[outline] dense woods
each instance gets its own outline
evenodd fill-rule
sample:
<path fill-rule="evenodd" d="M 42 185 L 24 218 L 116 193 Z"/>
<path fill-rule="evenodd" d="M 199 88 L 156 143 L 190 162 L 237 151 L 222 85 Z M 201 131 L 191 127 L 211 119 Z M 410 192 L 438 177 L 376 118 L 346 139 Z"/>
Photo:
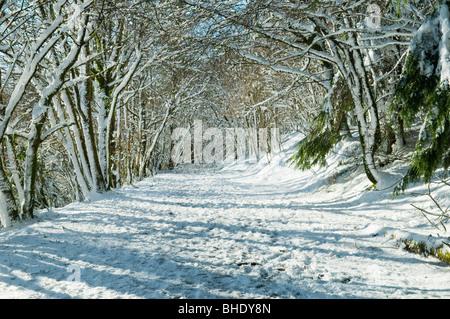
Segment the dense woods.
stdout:
<path fill-rule="evenodd" d="M 450 164 L 450 42 L 449 0 L 361 1 L 334 0 L 296 1 L 283 0 L 253 1 L 130 0 L 124 1 L 76 0 L 0 0 L 0 224 L 7 227 L 18 221 L 32 218 L 36 208 L 62 206 L 73 201 L 90 199 L 92 195 L 137 182 L 160 170 L 174 167 L 171 156 L 173 130 L 181 127 L 193 129 L 194 120 L 201 120 L 204 127 L 233 128 L 279 128 L 281 134 L 300 130 L 305 136 L 291 161 L 297 168 L 304 169 L 326 164 L 325 158 L 338 143 L 345 143 L 346 139 L 359 139 L 360 150 L 349 165 L 363 166 L 368 179 L 377 188 L 388 175 L 383 168 L 398 159 L 409 159 L 409 169 L 397 186 L 396 193 L 406 190 L 410 183 L 432 181 L 437 173 L 442 182 L 448 183 L 448 168 Z"/>

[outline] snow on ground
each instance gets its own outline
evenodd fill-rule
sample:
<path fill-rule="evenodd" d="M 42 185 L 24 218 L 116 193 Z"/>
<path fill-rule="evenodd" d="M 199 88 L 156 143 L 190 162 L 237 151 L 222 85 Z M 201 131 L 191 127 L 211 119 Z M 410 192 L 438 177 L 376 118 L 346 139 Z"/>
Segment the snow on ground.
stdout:
<path fill-rule="evenodd" d="M 401 236 L 442 239 L 446 234 L 439 234 L 418 211 L 411 207 L 411 202 L 425 207 L 424 197 L 401 197 L 392 201 L 391 190 L 373 191 L 361 171 L 332 173 L 338 166 L 312 173 L 295 171 L 285 164 L 286 154 L 282 152 L 279 156 L 256 164 L 234 163 L 220 170 L 206 170 L 196 167 L 159 174 L 140 183 L 100 196 L 91 202 L 75 203 L 63 208 L 40 212 L 36 220 L 0 232 L 0 298 L 294 298 L 450 298 L 450 267 L 432 257 L 425 257 L 405 251 L 399 243 Z M 294 139 L 284 147 L 291 149 Z"/>

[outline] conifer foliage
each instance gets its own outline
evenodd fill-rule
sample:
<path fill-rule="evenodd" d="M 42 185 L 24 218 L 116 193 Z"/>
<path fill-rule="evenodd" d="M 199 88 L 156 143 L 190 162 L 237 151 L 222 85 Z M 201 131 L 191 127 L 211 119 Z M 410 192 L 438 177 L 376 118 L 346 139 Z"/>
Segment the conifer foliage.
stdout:
<path fill-rule="evenodd" d="M 410 127 L 420 123 L 419 135 L 416 141 L 414 153 L 411 160 L 411 166 L 406 175 L 396 190 L 396 194 L 406 189 L 410 183 L 419 182 L 429 183 L 438 169 L 443 168 L 447 170 L 450 164 L 450 42 L 449 0 L 441 1 L 435 11 L 426 21 L 418 31 L 411 44 L 404 72 L 396 90 L 396 96 L 392 105 L 392 110 L 398 112 L 406 125 Z"/>

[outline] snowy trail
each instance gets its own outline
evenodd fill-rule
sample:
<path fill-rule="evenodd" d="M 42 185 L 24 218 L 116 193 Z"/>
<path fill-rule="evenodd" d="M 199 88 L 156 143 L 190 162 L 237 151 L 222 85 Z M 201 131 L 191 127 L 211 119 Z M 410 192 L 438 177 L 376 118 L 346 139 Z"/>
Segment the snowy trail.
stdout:
<path fill-rule="evenodd" d="M 405 223 L 417 228 L 420 221 L 403 202 L 386 200 L 382 206 L 376 205 L 359 195 L 334 191 L 311 192 L 301 187 L 304 182 L 296 176 L 265 180 L 260 175 L 238 170 L 226 170 L 218 172 L 164 173 L 140 183 L 135 187 L 127 187 L 87 203 L 75 203 L 63 208 L 40 214 L 38 221 L 0 232 L 0 298 L 446 298 L 450 297 L 450 268 L 434 258 L 426 258 L 403 251 L 392 236 L 386 235 L 388 230 L 404 227 Z M 71 274 L 75 281 L 66 280 Z M 382 193 L 370 196 L 387 196 Z"/>

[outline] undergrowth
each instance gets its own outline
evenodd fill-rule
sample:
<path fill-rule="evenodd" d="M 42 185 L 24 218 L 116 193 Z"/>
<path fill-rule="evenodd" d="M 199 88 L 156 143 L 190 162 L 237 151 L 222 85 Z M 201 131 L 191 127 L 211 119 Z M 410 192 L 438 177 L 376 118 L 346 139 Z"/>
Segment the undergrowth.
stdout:
<path fill-rule="evenodd" d="M 410 239 L 403 239 L 402 242 L 405 246 L 404 249 L 409 252 L 416 253 L 425 257 L 432 256 L 450 265 L 450 251 L 444 248 L 444 243 L 437 247 L 429 247 L 426 243 L 422 241 L 418 242 L 414 240 Z"/>

